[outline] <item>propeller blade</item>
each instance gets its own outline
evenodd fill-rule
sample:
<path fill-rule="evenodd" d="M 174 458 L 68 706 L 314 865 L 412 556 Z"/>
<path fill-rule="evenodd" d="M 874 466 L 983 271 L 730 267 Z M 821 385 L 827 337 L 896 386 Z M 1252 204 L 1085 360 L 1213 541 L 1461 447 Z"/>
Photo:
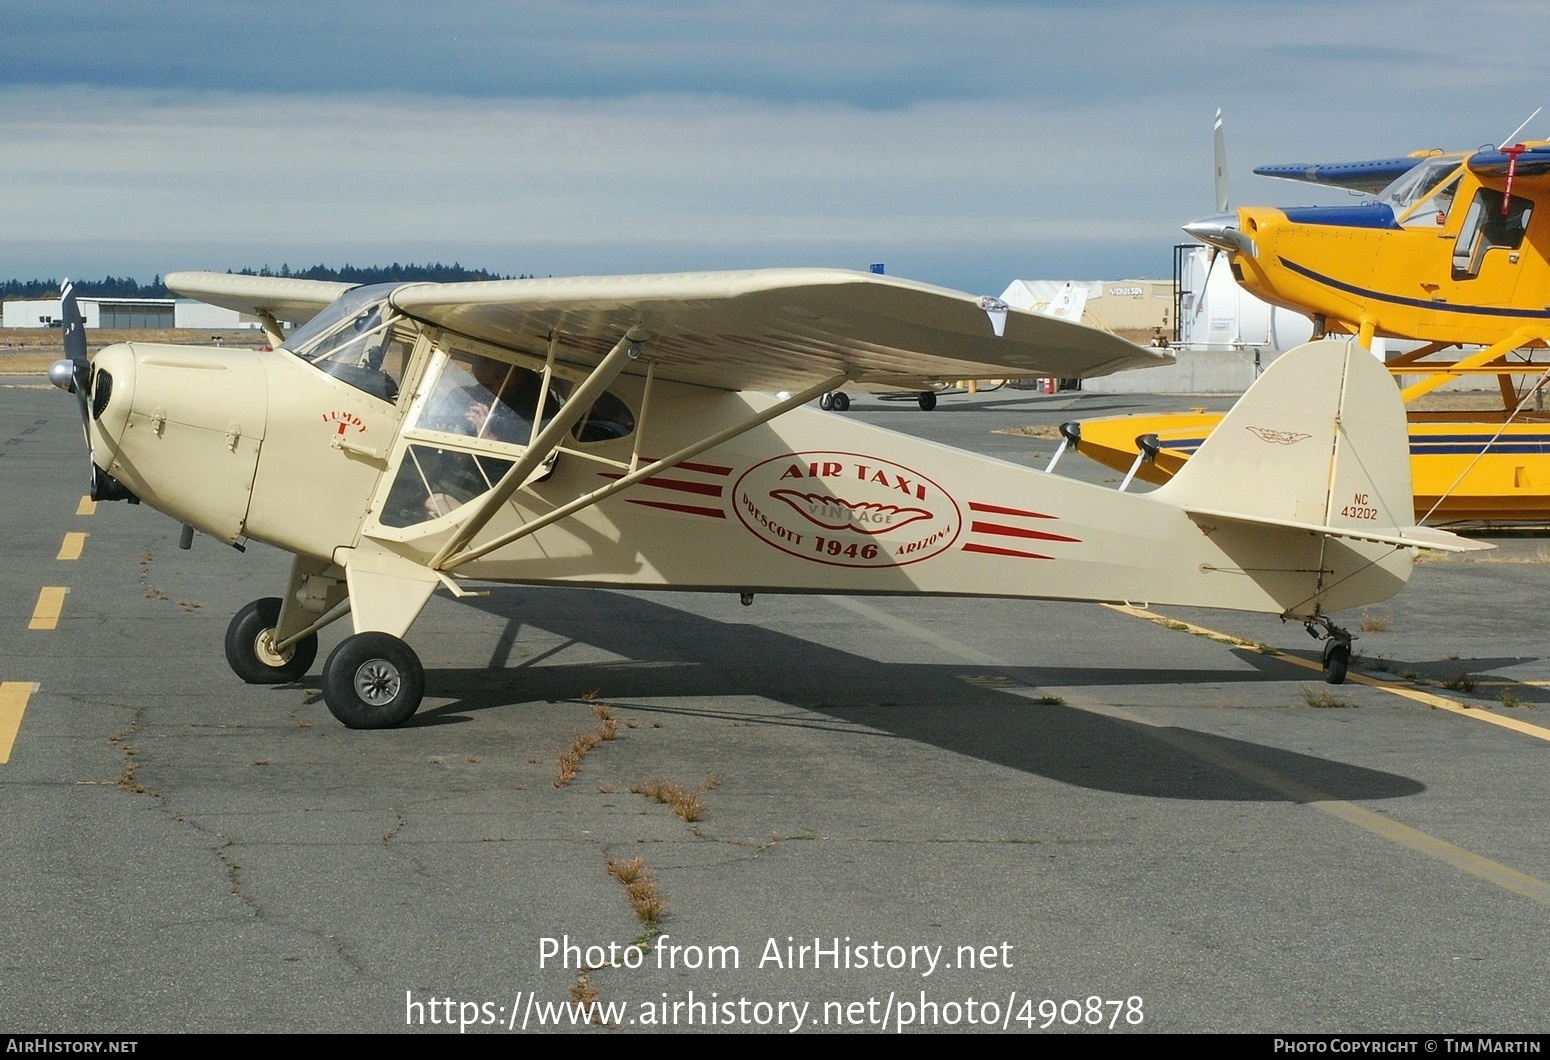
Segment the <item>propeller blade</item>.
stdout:
<path fill-rule="evenodd" d="M 84 365 L 88 363 L 84 318 L 79 309 L 75 295 L 73 282 L 66 278 L 63 285 L 61 295 L 61 316 L 63 324 L 63 341 L 65 354 L 75 365 Z"/>
<path fill-rule="evenodd" d="M 92 380 L 92 367 L 88 358 L 84 318 L 77 303 L 73 283 L 66 277 L 61 292 L 62 338 L 66 357 L 52 365 L 49 371 L 50 380 L 57 386 L 74 394 L 81 414 L 83 434 L 89 455 L 91 448 L 90 425 L 90 395 Z M 97 470 L 93 464 L 94 479 Z"/>

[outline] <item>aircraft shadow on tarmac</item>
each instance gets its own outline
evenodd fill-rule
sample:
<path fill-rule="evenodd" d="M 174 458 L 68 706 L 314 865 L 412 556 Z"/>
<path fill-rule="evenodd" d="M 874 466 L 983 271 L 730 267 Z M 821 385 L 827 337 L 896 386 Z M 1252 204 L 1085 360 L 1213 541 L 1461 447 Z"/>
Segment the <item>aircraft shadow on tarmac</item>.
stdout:
<path fill-rule="evenodd" d="M 487 669 L 427 669 L 427 696 L 454 701 L 421 711 L 409 726 L 467 722 L 469 714 L 528 702 L 577 700 L 588 690 L 625 709 L 855 733 L 857 725 L 878 731 L 880 739 L 907 739 L 1080 787 L 1161 798 L 1246 801 L 1364 800 L 1406 797 L 1425 789 L 1410 778 L 1193 730 L 1142 725 L 1059 704 L 1035 703 L 1027 686 L 1173 685 L 1247 683 L 1290 677 L 1288 664 L 1247 652 L 1260 672 L 1049 667 L 1002 668 L 949 663 L 887 664 L 758 626 L 696 616 L 633 594 L 551 588 L 509 590 L 467 603 L 506 621 Z M 760 697 L 802 708 L 802 716 L 699 705 L 700 697 Z M 574 644 L 602 649 L 626 661 L 536 666 Z M 510 661 L 524 626 L 564 640 L 533 658 Z M 1273 787 L 1254 779 L 1268 774 L 1290 781 Z M 813 714 L 834 719 L 832 727 Z"/>

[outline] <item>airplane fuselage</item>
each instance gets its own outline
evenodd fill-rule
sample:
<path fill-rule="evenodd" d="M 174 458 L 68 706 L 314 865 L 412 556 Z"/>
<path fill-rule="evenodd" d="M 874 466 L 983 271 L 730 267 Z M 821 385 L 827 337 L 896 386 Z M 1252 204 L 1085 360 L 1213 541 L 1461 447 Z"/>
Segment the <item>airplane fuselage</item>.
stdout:
<path fill-rule="evenodd" d="M 1325 317 L 1327 323 L 1354 334 L 1368 321 L 1377 335 L 1489 346 L 1527 328 L 1550 329 L 1550 264 L 1531 242 L 1547 222 L 1531 221 L 1528 241 L 1517 249 L 1494 247 L 1482 252 L 1476 272 L 1458 277 L 1452 265 L 1460 235 L 1458 218 L 1442 230 L 1317 221 L 1319 207 L 1296 211 L 1247 206 L 1239 211 L 1241 229 L 1255 241 L 1257 254 L 1233 256 L 1234 274 L 1247 289 L 1267 302 Z M 1340 216 L 1349 218 L 1358 211 L 1340 208 Z"/>
<path fill-rule="evenodd" d="M 1385 598 L 1409 575 L 1409 552 L 1307 536 L 1272 543 L 1254 526 L 1201 525 L 1174 504 L 1088 485 L 799 407 L 655 476 L 458 566 L 456 579 L 735 592 L 923 593 L 1202 604 L 1279 612 L 1311 608 L 1310 571 L 1356 571 L 1378 558 L 1389 578 L 1331 579 L 1317 606 L 1332 610 Z M 480 462 L 492 479 L 521 450 L 448 434 L 427 420 L 433 366 L 395 402 L 379 400 L 287 353 L 129 345 L 106 348 L 95 358 L 99 378 L 113 381 L 92 428 L 95 461 L 144 501 L 222 541 L 260 540 L 307 558 L 319 569 L 348 567 L 361 551 L 392 556 L 406 568 L 429 569 L 468 513 L 460 504 L 442 513 L 427 504 L 448 461 Z M 496 540 L 619 478 L 638 441 L 626 436 L 566 444 L 548 475 L 519 490 L 481 532 L 477 542 Z M 681 448 L 772 407 L 776 397 L 657 381 L 639 445 L 652 458 Z M 634 374 L 618 378 L 611 392 L 632 410 L 645 406 L 645 380 Z M 1402 510 L 1382 513 L 1386 521 L 1408 520 L 1408 496 Z"/>

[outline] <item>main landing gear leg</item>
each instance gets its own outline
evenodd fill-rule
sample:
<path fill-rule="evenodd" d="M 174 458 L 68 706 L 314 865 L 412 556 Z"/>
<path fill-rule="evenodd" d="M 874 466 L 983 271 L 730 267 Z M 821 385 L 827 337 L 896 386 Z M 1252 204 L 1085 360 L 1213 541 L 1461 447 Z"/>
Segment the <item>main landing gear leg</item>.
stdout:
<path fill-rule="evenodd" d="M 1318 616 L 1305 622 L 1305 627 L 1312 637 L 1325 640 L 1322 656 L 1324 681 L 1330 684 L 1342 684 L 1346 678 L 1351 656 L 1352 635 L 1346 630 L 1333 624 L 1327 617 Z M 1316 626 L 1321 627 L 1323 632 L 1319 631 Z"/>

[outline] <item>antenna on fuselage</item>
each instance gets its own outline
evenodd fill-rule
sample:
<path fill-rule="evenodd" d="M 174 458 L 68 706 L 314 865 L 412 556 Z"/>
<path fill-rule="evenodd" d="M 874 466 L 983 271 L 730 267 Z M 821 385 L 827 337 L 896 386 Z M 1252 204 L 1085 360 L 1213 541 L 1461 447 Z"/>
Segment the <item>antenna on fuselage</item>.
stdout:
<path fill-rule="evenodd" d="M 1227 166 L 1225 146 L 1223 110 L 1219 107 L 1216 112 L 1214 124 L 1214 155 L 1216 211 L 1218 214 L 1227 212 L 1229 205 Z"/>
<path fill-rule="evenodd" d="M 1542 106 L 1538 108 L 1526 119 L 1506 138 L 1499 143 L 1504 146 L 1518 143 L 1517 138 L 1523 131 L 1540 113 L 1543 110 Z"/>

